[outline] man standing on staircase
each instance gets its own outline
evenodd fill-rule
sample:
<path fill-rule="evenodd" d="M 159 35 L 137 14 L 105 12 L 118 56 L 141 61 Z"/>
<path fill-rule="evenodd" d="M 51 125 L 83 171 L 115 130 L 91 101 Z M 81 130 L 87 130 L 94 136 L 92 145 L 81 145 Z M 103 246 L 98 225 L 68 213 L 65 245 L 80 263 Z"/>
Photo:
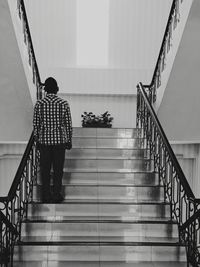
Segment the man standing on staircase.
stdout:
<path fill-rule="evenodd" d="M 57 83 L 55 79 L 51 77 L 45 79 L 44 88 L 46 95 L 42 100 L 38 100 L 35 105 L 33 121 L 34 135 L 36 141 L 40 152 L 40 168 L 42 184 L 42 202 L 62 202 L 64 198 L 61 191 L 62 189 L 62 181 L 63 171 L 65 156 L 65 149 L 72 149 L 72 123 L 70 109 L 69 105 L 67 101 L 57 96 L 57 93 L 59 89 Z M 51 192 L 50 187 L 50 179 L 51 167 L 53 167 L 53 192 Z"/>

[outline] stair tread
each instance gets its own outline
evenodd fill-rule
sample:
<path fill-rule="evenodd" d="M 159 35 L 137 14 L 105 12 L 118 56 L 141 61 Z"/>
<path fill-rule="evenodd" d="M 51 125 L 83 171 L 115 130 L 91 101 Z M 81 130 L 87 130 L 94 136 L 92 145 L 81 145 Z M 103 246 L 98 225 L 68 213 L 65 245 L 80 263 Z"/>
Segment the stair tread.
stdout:
<path fill-rule="evenodd" d="M 103 174 L 107 173 L 108 174 L 113 173 L 117 173 L 126 174 L 124 173 L 131 174 L 154 174 L 156 173 L 151 170 L 138 170 L 133 168 L 133 169 L 115 169 L 105 169 L 89 168 L 77 169 L 79 168 L 74 169 L 70 168 L 64 168 L 63 171 L 69 173 L 103 173 Z"/>
<path fill-rule="evenodd" d="M 54 215 L 56 216 L 30 216 L 25 220 L 28 222 L 35 222 L 37 221 L 38 223 L 43 222 L 70 222 L 68 223 L 75 222 L 81 222 L 79 221 L 88 222 L 96 222 L 101 223 L 106 222 L 104 223 L 111 222 L 130 223 L 171 223 L 172 222 L 169 217 L 164 218 L 150 217 L 136 218 L 132 219 L 134 218 L 130 216 L 123 216 L 123 218 L 122 218 L 118 216 L 60 216 Z"/>
<path fill-rule="evenodd" d="M 179 239 L 177 238 L 156 237 L 152 237 L 132 236 L 124 236 L 126 237 L 120 236 L 70 236 L 66 236 L 56 235 L 56 233 L 55 232 L 55 236 L 22 236 L 21 242 L 23 243 L 27 243 L 31 242 L 35 243 L 42 242 L 59 242 L 63 243 L 67 242 L 67 243 L 71 242 L 80 243 L 84 242 L 85 243 L 89 242 L 94 243 L 119 243 L 123 245 L 123 244 L 134 243 L 132 244 L 139 243 L 139 244 L 146 243 L 151 243 L 156 244 L 158 243 L 179 244 Z"/>
<path fill-rule="evenodd" d="M 172 242 L 166 241 L 162 242 L 150 241 L 135 241 L 131 242 L 127 241 L 102 241 L 72 241 L 70 240 L 68 241 L 22 241 L 17 245 L 21 246 L 78 246 L 76 245 L 81 246 L 165 246 L 186 247 L 182 244 L 177 242 Z"/>
<path fill-rule="evenodd" d="M 76 184 L 70 183 L 61 185 L 63 186 L 72 187 L 103 187 L 112 187 L 117 188 L 122 187 L 126 187 L 143 188 L 149 187 L 152 188 L 159 188 L 163 189 L 164 187 L 164 186 L 156 184 L 125 184 L 113 184 L 115 183 L 109 184 L 103 184 L 91 183 L 91 182 L 86 184 L 84 183 L 80 183 Z M 34 187 L 40 187 L 43 185 L 41 184 L 35 184 Z"/>
<path fill-rule="evenodd" d="M 124 259 L 124 262 L 117 262 L 111 261 L 113 262 L 101 261 L 102 262 L 94 261 L 89 261 L 91 262 L 76 260 L 78 261 L 63 261 L 55 260 L 53 261 L 48 261 L 48 267 L 67 267 L 65 266 L 72 267 L 172 267 L 170 266 L 177 267 L 187 267 L 187 263 L 185 262 L 144 262 L 146 261 L 140 262 L 126 262 Z M 25 262 L 19 261 L 15 261 L 14 263 L 14 267 L 47 267 L 47 261 L 29 261 Z"/>
<path fill-rule="evenodd" d="M 149 161 L 151 160 L 145 157 L 128 156 L 84 156 L 86 155 L 80 156 L 72 156 L 68 155 L 65 159 L 66 160 L 140 160 Z"/>
<path fill-rule="evenodd" d="M 55 216 L 53 222 L 60 223 L 87 223 L 85 224 L 92 223 L 96 223 L 100 224 L 109 223 L 119 224 L 123 223 L 132 224 L 172 224 L 176 225 L 178 224 L 174 221 L 168 219 L 170 218 L 162 218 L 149 217 L 142 219 L 137 219 L 133 220 L 126 218 L 122 220 L 123 219 L 116 218 L 112 216 L 104 218 L 98 216 L 94 217 L 88 216 L 87 217 L 81 216 L 72 217 L 67 216 L 64 218 L 59 216 Z M 23 223 L 39 223 L 39 224 L 44 222 L 47 223 L 52 223 L 52 218 L 51 216 L 51 220 L 46 219 L 43 217 L 39 217 L 37 218 L 29 216 L 28 218 L 23 220 Z"/>
<path fill-rule="evenodd" d="M 75 204 L 86 204 L 105 205 L 113 204 L 120 205 L 166 205 L 170 205 L 170 204 L 159 199 L 157 200 L 148 200 L 150 199 L 144 200 L 140 200 L 134 199 L 131 197 L 130 199 L 124 198 L 126 199 L 117 199 L 107 198 L 109 199 L 103 198 L 105 199 L 97 198 L 91 198 L 85 199 L 87 198 L 71 199 L 63 199 L 65 200 L 61 203 L 42 203 L 39 199 L 38 201 L 34 200 L 35 201 L 30 202 L 30 204 L 37 205 L 56 205 Z"/>

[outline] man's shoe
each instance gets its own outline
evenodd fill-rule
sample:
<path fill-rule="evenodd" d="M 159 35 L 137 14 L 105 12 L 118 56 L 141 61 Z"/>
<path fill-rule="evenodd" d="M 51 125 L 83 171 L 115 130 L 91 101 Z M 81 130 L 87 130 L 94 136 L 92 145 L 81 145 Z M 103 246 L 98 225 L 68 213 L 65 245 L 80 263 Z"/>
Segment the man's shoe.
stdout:
<path fill-rule="evenodd" d="M 42 203 L 52 203 L 52 200 L 49 198 L 42 198 Z"/>
<path fill-rule="evenodd" d="M 55 194 L 53 198 L 54 202 L 56 203 L 60 203 L 64 201 L 64 199 L 63 195 L 59 193 L 60 194 Z"/>
<path fill-rule="evenodd" d="M 53 201 L 53 196 L 50 192 L 49 194 L 42 196 L 42 202 L 45 203 L 52 203 Z"/>

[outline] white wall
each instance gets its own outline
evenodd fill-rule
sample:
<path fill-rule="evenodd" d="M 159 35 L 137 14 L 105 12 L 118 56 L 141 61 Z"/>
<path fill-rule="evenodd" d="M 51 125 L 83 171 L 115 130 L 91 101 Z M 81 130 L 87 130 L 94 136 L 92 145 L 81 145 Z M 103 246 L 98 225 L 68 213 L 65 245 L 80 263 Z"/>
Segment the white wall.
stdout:
<path fill-rule="evenodd" d="M 95 95 L 85 94 L 81 95 L 71 94 L 61 94 L 60 96 L 68 100 L 71 110 L 73 122 L 73 127 L 81 127 L 81 115 L 84 111 L 88 112 L 92 111 L 95 115 L 99 115 L 109 110 L 109 112 L 114 119 L 111 125 L 115 128 L 132 128 L 136 127 L 136 115 L 135 117 L 136 109 L 136 98 L 134 95 L 130 96 L 123 95 L 117 96 L 119 95 Z"/>
<path fill-rule="evenodd" d="M 110 5 L 109 17 L 109 43 L 108 66 L 102 67 L 87 67 L 81 68 L 77 65 L 76 50 L 76 0 L 60 0 L 56 1 L 52 0 L 26 0 L 25 2 L 33 41 L 41 76 L 43 80 L 49 76 L 55 77 L 58 81 L 61 94 L 66 94 L 72 109 L 73 125 L 80 126 L 81 120 L 80 114 L 86 110 L 98 113 L 102 113 L 106 110 L 110 111 L 114 117 L 113 127 L 135 127 L 136 113 L 135 96 L 137 83 L 141 81 L 148 84 L 151 80 L 156 61 L 158 55 L 171 6 L 172 0 L 167 0 L 163 1 L 157 0 L 108 0 Z M 104 95 L 108 95 L 107 99 Z"/>
<path fill-rule="evenodd" d="M 1 126 L 0 135 L 0 141 L 25 141 L 29 138 L 32 128 L 32 104 L 27 82 L 22 63 L 14 31 L 9 9 L 7 1 L 0 1 L 0 71 L 0 128 Z"/>
<path fill-rule="evenodd" d="M 23 154 L 27 143 L 25 142 L 6 142 L 2 143 L 1 141 L 0 146 L 0 178 L 1 176 L 0 183 L 0 196 L 5 196 L 7 195 L 12 183 L 14 178 Z"/>
<path fill-rule="evenodd" d="M 166 64 L 164 71 L 161 74 L 161 86 L 158 88 L 157 93 L 156 106 L 156 110 L 158 110 L 163 99 L 164 94 L 167 86 L 170 75 L 174 62 L 180 43 L 182 36 L 188 17 L 193 0 L 189 0 L 185 1 L 179 1 L 179 21 L 177 24 L 177 26 L 172 32 L 171 46 L 169 51 L 166 55 L 165 65 Z"/>
<path fill-rule="evenodd" d="M 200 125 L 199 121 L 200 107 L 199 101 L 200 97 L 199 82 L 200 58 L 199 48 L 200 46 L 200 36 L 199 32 L 200 26 L 200 0 L 194 0 L 180 45 L 166 90 L 160 107 L 158 112 L 158 116 L 170 140 L 193 143 L 200 143 Z"/>
<path fill-rule="evenodd" d="M 199 120 L 200 108 L 199 101 L 200 97 L 199 82 L 200 58 L 199 48 L 200 46 L 200 36 L 199 32 L 200 26 L 200 0 L 194 0 L 190 11 L 188 19 L 176 57 L 162 102 L 158 111 L 158 116 L 168 137 L 174 145 L 173 146 L 175 152 L 180 155 L 178 158 L 181 165 L 196 197 L 200 197 L 200 125 Z"/>
<path fill-rule="evenodd" d="M 176 155 L 180 165 L 191 188 L 196 198 L 200 198 L 200 189 L 199 191 L 200 185 L 200 145 L 198 144 L 190 144 L 184 143 L 172 142 L 172 147 Z"/>

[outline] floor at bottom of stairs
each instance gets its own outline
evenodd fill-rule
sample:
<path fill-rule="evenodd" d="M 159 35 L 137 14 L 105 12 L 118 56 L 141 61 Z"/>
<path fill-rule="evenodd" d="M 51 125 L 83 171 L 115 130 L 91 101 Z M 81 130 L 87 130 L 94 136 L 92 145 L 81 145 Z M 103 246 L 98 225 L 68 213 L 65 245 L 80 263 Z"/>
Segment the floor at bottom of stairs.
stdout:
<path fill-rule="evenodd" d="M 16 262 L 14 263 L 14 267 L 187 267 L 187 264 L 183 262 L 129 262 L 131 263 L 123 262 L 72 262 L 56 261 L 52 261 L 48 262 L 44 261 L 34 262 L 36 261 L 28 262 Z"/>

